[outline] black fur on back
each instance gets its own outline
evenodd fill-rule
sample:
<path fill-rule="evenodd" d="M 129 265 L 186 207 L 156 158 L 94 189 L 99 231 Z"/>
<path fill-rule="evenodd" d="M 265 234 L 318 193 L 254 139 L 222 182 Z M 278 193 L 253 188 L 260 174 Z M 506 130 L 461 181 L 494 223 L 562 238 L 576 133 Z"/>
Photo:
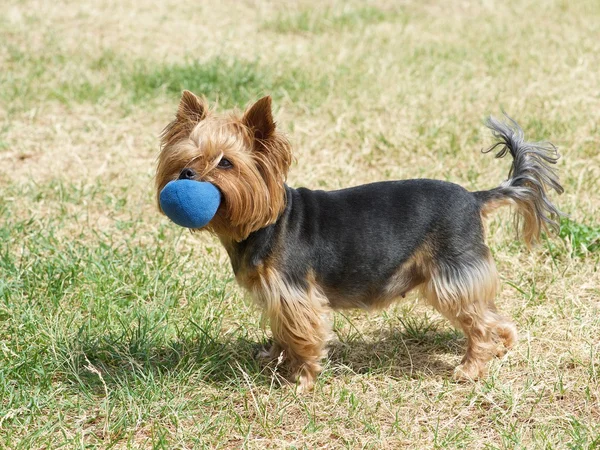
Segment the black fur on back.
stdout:
<path fill-rule="evenodd" d="M 381 297 L 387 283 L 400 266 L 425 244 L 434 253 L 432 257 L 441 265 L 468 264 L 486 254 L 478 200 L 470 192 L 455 184 L 437 180 L 414 179 L 400 181 L 378 182 L 335 191 L 327 191 L 286 188 L 287 202 L 286 208 L 277 223 L 251 234 L 247 240 L 236 245 L 236 254 L 255 255 L 244 263 L 256 266 L 264 260 L 256 255 L 268 255 L 271 249 L 277 252 L 277 268 L 290 284 L 303 286 L 310 270 L 328 295 L 335 308 L 363 305 L 367 308 L 373 300 Z"/>

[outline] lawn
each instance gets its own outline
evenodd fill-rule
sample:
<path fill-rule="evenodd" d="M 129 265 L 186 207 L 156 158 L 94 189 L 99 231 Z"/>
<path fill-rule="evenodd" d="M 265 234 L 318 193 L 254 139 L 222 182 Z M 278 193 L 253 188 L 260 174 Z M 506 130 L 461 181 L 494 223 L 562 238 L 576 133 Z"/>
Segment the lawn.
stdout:
<path fill-rule="evenodd" d="M 292 2 L 224 0 L 220 2 L 7 0 L 0 7 L 0 449 L 53 448 L 341 448 L 600 449 L 600 3 L 596 0 L 374 1 L 334 0 Z M 234 281 L 226 254 L 215 237 L 184 231 L 156 212 L 153 182 L 160 130 L 172 119 L 182 89 L 205 95 L 220 112 L 272 94 L 276 119 L 293 143 L 296 158 L 288 182 L 293 186 L 333 189 L 372 181 L 422 177 L 445 179 L 475 190 L 494 187 L 507 177 L 510 162 L 479 152 L 494 142 L 482 121 L 505 110 L 520 123 L 529 139 L 554 141 L 563 156 L 558 166 L 566 194 L 553 199 L 566 214 L 559 234 L 546 236 L 531 252 L 518 240 L 508 210 L 488 220 L 488 240 L 503 280 L 497 303 L 518 325 L 521 340 L 514 350 L 491 363 L 489 377 L 476 383 L 453 383 L 452 372 L 464 353 L 465 338 L 413 295 L 385 312 L 335 314 L 335 341 L 313 393 L 300 395 L 280 382 L 277 365 L 264 367 L 254 359 L 255 349 L 270 336 L 260 325 L 260 315 Z"/>

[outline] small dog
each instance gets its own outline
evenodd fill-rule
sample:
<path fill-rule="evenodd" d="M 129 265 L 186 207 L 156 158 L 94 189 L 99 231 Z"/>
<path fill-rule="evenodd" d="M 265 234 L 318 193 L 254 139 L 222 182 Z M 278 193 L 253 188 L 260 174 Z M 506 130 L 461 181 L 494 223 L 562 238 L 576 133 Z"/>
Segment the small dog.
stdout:
<path fill-rule="evenodd" d="M 493 357 L 504 354 L 517 340 L 516 328 L 510 320 L 498 313 L 494 302 L 498 280 L 495 264 L 485 243 L 483 221 L 490 212 L 501 206 L 514 205 L 523 240 L 530 246 L 544 229 L 556 228 L 559 211 L 548 199 L 547 190 L 563 192 L 556 173 L 549 167 L 560 157 L 552 143 L 525 143 L 521 128 L 511 119 L 510 126 L 491 118 L 486 122 L 498 142 L 487 151 L 499 148 L 496 158 L 510 153 L 513 159 L 508 179 L 492 190 L 470 192 L 453 183 L 426 179 L 378 182 L 330 192 L 288 187 L 285 183 L 292 156 L 290 143 L 277 129 L 272 117 L 270 97 L 261 98 L 242 114 L 216 115 L 209 111 L 206 102 L 189 91 L 184 91 L 176 117 L 162 132 L 156 179 L 157 195 L 169 181 L 185 178 L 211 182 L 221 191 L 222 202 L 215 216 L 204 229 L 216 234 L 228 252 L 237 282 L 251 293 L 272 328 L 273 342 L 267 356 L 275 358 L 283 352 L 291 379 L 303 390 L 310 390 L 314 385 L 331 331 L 331 310 L 348 308 L 382 309 L 415 288 L 421 297 L 467 335 L 467 351 L 453 376 L 458 380 L 474 380 L 484 375 L 486 363 Z"/>

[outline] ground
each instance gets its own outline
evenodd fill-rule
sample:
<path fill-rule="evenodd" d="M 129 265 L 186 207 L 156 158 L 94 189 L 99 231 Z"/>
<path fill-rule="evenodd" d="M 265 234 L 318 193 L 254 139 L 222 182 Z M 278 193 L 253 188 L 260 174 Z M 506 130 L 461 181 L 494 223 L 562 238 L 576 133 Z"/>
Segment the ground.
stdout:
<path fill-rule="evenodd" d="M 208 2 L 7 0 L 0 9 L 0 448 L 489 448 L 600 448 L 600 155 L 600 38 L 600 3 L 596 0 L 374 1 L 304 1 L 297 3 L 256 0 Z M 277 122 L 293 142 L 296 160 L 289 176 L 290 185 L 333 189 L 370 181 L 422 177 L 450 180 L 473 190 L 495 187 L 508 176 L 509 162 L 479 152 L 493 142 L 483 118 L 505 110 L 519 121 L 530 139 L 554 141 L 563 156 L 558 167 L 566 193 L 553 199 L 566 214 L 559 235 L 548 235 L 531 252 L 517 240 L 508 210 L 488 221 L 488 240 L 502 276 L 498 307 L 515 319 L 521 338 L 516 348 L 490 365 L 490 375 L 481 382 L 457 384 L 450 377 L 465 348 L 464 337 L 414 296 L 380 313 L 348 312 L 334 317 L 337 338 L 313 393 L 300 395 L 279 383 L 278 366 L 262 367 L 254 358 L 255 348 L 270 336 L 260 328 L 259 314 L 234 282 L 226 256 L 214 237 L 181 230 L 156 212 L 152 182 L 160 132 L 173 116 L 183 88 L 203 94 L 221 111 L 272 94 Z"/>

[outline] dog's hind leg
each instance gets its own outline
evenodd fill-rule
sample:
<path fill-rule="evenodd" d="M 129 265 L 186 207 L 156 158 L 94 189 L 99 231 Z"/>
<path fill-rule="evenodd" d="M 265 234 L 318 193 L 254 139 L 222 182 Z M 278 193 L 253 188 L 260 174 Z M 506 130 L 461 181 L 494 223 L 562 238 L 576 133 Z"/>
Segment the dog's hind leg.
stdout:
<path fill-rule="evenodd" d="M 497 284 L 497 275 L 494 263 L 486 248 L 486 255 L 466 263 L 454 261 L 452 265 L 442 263 L 432 270 L 431 277 L 422 287 L 422 293 L 428 302 L 448 319 L 455 326 L 463 331 L 467 339 L 467 351 L 460 364 L 456 369 L 454 376 L 456 380 L 475 380 L 485 375 L 487 362 L 493 357 L 502 355 L 506 351 L 500 348 L 500 342 L 507 348 L 512 347 L 517 339 L 516 328 L 512 322 L 498 313 L 494 303 Z"/>
<path fill-rule="evenodd" d="M 494 314 L 494 319 L 493 334 L 495 341 L 500 341 L 503 346 L 497 346 L 495 356 L 500 357 L 505 355 L 508 350 L 514 347 L 518 340 L 518 333 L 515 324 L 510 320 L 497 312 L 495 304 L 493 300 L 489 302 L 491 314 Z"/>

